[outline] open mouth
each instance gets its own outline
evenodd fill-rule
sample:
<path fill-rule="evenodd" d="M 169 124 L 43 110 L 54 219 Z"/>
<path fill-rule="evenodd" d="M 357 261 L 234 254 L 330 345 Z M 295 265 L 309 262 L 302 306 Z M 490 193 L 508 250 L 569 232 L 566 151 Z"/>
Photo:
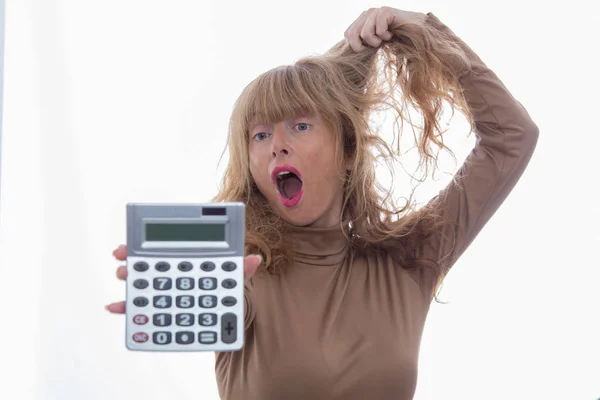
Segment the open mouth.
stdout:
<path fill-rule="evenodd" d="M 294 206 L 299 202 L 302 195 L 302 187 L 303 185 L 300 174 L 295 168 L 288 166 L 284 166 L 278 167 L 272 172 L 272 177 L 279 193 L 281 199 L 285 206 L 290 207 Z"/>
<path fill-rule="evenodd" d="M 300 192 L 302 188 L 302 182 L 297 175 L 292 172 L 287 171 L 279 173 L 276 178 L 278 190 L 283 197 L 287 199 L 291 199 L 297 196 Z"/>

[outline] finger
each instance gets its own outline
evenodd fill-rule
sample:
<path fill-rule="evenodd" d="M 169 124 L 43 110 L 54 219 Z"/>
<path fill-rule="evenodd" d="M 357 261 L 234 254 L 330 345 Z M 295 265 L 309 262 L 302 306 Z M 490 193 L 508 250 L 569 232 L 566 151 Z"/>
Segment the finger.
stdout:
<path fill-rule="evenodd" d="M 245 281 L 249 279 L 253 276 L 263 260 L 261 255 L 251 255 L 246 257 L 245 256 L 244 269 L 244 275 Z"/>
<path fill-rule="evenodd" d="M 118 302 L 110 304 L 106 306 L 105 307 L 109 312 L 117 314 L 124 314 L 125 312 L 125 301 L 120 301 L 122 302 Z"/>
<path fill-rule="evenodd" d="M 364 16 L 367 12 L 368 11 L 364 11 L 346 30 L 344 33 L 344 37 L 348 40 L 350 33 L 354 31 L 355 30 L 358 23 L 362 21 Z"/>
<path fill-rule="evenodd" d="M 392 12 L 380 12 L 377 17 L 375 24 L 375 34 L 382 39 L 386 41 L 390 41 L 393 36 L 389 29 L 394 21 L 396 15 Z"/>
<path fill-rule="evenodd" d="M 375 35 L 376 27 L 376 21 L 378 13 L 371 13 L 369 17 L 366 20 L 362 28 L 360 33 L 360 37 L 368 44 L 373 47 L 377 47 L 381 44 L 382 40 L 381 38 Z"/>
<path fill-rule="evenodd" d="M 116 274 L 117 278 L 121 280 L 126 280 L 127 276 L 128 275 L 126 266 L 119 266 L 117 269 Z"/>
<path fill-rule="evenodd" d="M 356 21 L 350 26 L 345 35 L 347 42 L 355 52 L 359 52 L 365 48 L 361 40 L 360 33 L 365 21 L 369 14 L 370 10 L 362 13 Z"/>
<path fill-rule="evenodd" d="M 127 259 L 127 247 L 124 245 L 120 245 L 118 248 L 113 251 L 113 255 L 117 260 L 124 261 Z"/>

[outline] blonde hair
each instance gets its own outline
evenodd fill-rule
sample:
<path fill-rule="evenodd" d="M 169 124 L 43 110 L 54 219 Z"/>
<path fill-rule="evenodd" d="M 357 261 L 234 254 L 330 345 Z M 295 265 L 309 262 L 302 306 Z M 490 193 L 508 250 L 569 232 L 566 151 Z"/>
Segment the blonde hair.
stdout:
<path fill-rule="evenodd" d="M 274 68 L 262 74 L 245 88 L 236 102 L 230 121 L 228 144 L 230 158 L 223 177 L 221 190 L 212 201 L 241 201 L 246 203 L 246 254 L 261 253 L 264 260 L 262 268 L 271 273 L 276 273 L 291 263 L 292 254 L 285 240 L 283 221 L 272 212 L 265 198 L 254 183 L 249 170 L 248 139 L 250 125 L 255 118 L 271 123 L 298 116 L 319 115 L 333 133 L 337 144 L 337 165 L 346 182 L 341 220 L 352 225 L 347 237 L 353 249 L 389 251 L 404 268 L 417 268 L 419 264 L 414 252 L 423 240 L 445 223 L 435 209 L 426 206 L 416 211 L 411 201 L 414 190 L 405 206 L 398 208 L 391 195 L 391 189 L 386 190 L 379 185 L 375 171 L 377 158 L 394 163 L 399 155 L 400 132 L 393 132 L 398 148 L 394 149 L 370 129 L 369 120 L 371 113 L 390 106 L 397 115 L 396 127 L 409 119 L 407 113 L 410 105 L 422 116 L 422 126 L 415 135 L 420 158 L 420 166 L 425 168 L 425 175 L 437 161 L 436 149 L 452 151 L 444 145 L 439 120 L 445 100 L 453 111 L 457 109 L 473 123 L 458 80 L 460 72 L 470 67 L 468 58 L 452 38 L 427 24 L 406 23 L 394 30 L 392 40 L 356 53 L 342 40 L 324 54 L 302 58 L 292 65 Z M 435 292 L 445 274 L 440 265 L 428 263 L 422 266 L 432 267 L 436 277 Z M 351 168 L 347 172 L 343 166 L 345 156 L 351 159 Z"/>

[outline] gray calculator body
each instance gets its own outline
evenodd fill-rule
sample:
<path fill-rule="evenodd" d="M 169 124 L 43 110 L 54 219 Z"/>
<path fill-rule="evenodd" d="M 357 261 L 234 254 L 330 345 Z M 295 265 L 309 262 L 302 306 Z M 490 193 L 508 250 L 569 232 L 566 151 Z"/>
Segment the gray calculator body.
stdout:
<path fill-rule="evenodd" d="M 242 348 L 244 341 L 244 259 L 245 205 L 241 203 L 214 203 L 192 204 L 128 203 L 127 208 L 127 245 L 126 316 L 126 347 L 130 350 L 157 351 L 234 351 Z"/>

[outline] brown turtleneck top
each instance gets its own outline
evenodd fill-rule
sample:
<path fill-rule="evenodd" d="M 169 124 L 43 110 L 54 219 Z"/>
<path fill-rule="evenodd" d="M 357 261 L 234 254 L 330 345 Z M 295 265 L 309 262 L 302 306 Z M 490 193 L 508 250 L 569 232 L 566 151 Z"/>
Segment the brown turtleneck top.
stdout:
<path fill-rule="evenodd" d="M 391 257 L 350 251 L 340 229 L 293 228 L 291 233 L 298 241 L 295 263 L 280 275 L 258 274 L 245 284 L 245 345 L 241 351 L 216 353 L 216 373 L 220 397 L 225 400 L 364 400 L 408 400 L 413 398 L 417 382 L 418 357 L 421 338 L 430 305 L 433 280 L 430 272 L 422 269 L 410 272 L 393 263 Z M 475 119 L 476 145 L 459 171 L 464 189 L 460 191 L 452 182 L 432 200 L 443 214 L 457 223 L 460 229 L 443 232 L 422 245 L 418 254 L 436 260 L 448 269 L 452 266 L 511 192 L 530 160 L 538 139 L 538 128 L 521 105 L 476 54 L 430 12 L 427 22 L 452 35 L 469 54 L 473 68 L 461 75 L 461 83 Z"/>

